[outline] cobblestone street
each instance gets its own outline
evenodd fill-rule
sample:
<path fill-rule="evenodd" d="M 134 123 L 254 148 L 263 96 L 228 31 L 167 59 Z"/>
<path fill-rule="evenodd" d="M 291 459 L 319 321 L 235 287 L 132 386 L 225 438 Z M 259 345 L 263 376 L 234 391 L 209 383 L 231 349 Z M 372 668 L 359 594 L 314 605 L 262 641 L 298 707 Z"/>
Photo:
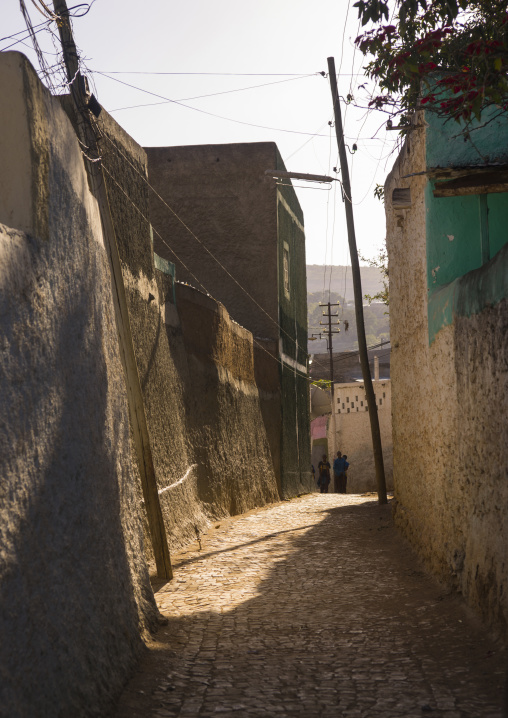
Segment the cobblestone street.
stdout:
<path fill-rule="evenodd" d="M 415 718 L 428 715 L 444 718 L 498 718 L 503 715 L 501 705 L 506 656 L 490 638 L 457 596 L 450 595 L 425 574 L 392 525 L 390 507 L 379 507 L 374 496 L 315 494 L 258 510 L 216 524 L 202 540 L 174 557 L 175 580 L 160 587 L 155 595 L 161 611 L 170 621 L 162 627 L 122 696 L 115 714 L 116 718 L 264 716 Z"/>

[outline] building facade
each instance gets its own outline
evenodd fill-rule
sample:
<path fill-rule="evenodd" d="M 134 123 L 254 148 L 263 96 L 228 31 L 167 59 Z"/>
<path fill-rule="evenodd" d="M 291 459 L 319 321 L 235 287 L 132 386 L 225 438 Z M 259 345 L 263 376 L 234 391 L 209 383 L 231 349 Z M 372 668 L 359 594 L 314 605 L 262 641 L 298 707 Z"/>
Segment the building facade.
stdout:
<path fill-rule="evenodd" d="M 310 430 L 307 367 L 307 329 L 305 240 L 302 211 L 291 183 L 278 184 L 264 175 L 266 169 L 285 169 L 275 143 L 236 144 L 146 148 L 150 182 L 160 197 L 151 197 L 150 215 L 154 229 L 154 248 L 157 254 L 175 264 L 177 278 L 209 293 L 226 307 L 232 318 L 254 334 L 258 360 L 258 381 L 272 388 L 264 393 L 264 421 L 270 439 L 275 472 L 281 495 L 293 495 L 310 488 Z"/>
<path fill-rule="evenodd" d="M 377 489 L 368 406 L 363 381 L 343 384 L 335 384 L 334 414 L 328 424 L 328 446 L 347 455 L 350 466 L 348 470 L 348 493 L 361 493 Z M 373 380 L 373 384 L 380 427 L 387 489 L 393 490 L 393 457 L 391 419 L 391 381 L 387 380 Z"/>
<path fill-rule="evenodd" d="M 506 517 L 508 505 L 508 424 L 506 420 L 508 396 L 508 122 L 502 118 L 484 118 L 472 131 L 474 142 L 465 140 L 456 124 L 443 122 L 429 114 L 419 113 L 385 185 L 388 254 L 389 258 L 393 397 L 394 475 L 396 499 L 395 520 L 431 569 L 444 581 L 456 587 L 485 620 L 506 635 L 508 619 L 508 524 Z"/>
<path fill-rule="evenodd" d="M 348 493 L 360 493 L 377 490 L 370 421 L 358 352 L 341 352 L 333 355 L 334 375 L 338 380 L 334 384 L 334 404 L 332 413 L 330 392 L 311 384 L 312 452 L 312 462 L 315 467 L 325 452 L 332 459 L 338 450 L 347 455 L 350 466 L 348 473 Z M 393 457 L 391 409 L 390 347 L 368 351 L 381 433 L 386 482 L 388 490 L 393 490 Z M 329 354 L 315 354 L 311 366 L 312 378 L 316 380 L 329 380 Z M 326 424 L 315 419 L 326 414 L 327 418 Z"/>

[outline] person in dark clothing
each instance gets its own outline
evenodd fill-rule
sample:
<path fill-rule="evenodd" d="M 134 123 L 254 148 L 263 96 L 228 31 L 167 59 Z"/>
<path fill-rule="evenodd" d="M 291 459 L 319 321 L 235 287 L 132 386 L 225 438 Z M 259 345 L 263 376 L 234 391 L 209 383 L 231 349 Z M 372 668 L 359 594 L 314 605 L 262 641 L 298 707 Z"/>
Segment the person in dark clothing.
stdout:
<path fill-rule="evenodd" d="M 346 462 L 347 457 L 342 455 L 340 451 L 337 452 L 337 457 L 334 461 L 333 465 L 334 477 L 334 487 L 335 493 L 347 493 L 347 477 L 346 473 L 350 463 Z"/>
<path fill-rule="evenodd" d="M 327 460 L 327 456 L 323 455 L 322 461 L 319 462 L 318 466 L 319 476 L 318 481 L 318 485 L 320 488 L 320 493 L 328 493 L 328 489 L 330 482 L 330 471 L 331 467 L 329 462 Z"/>

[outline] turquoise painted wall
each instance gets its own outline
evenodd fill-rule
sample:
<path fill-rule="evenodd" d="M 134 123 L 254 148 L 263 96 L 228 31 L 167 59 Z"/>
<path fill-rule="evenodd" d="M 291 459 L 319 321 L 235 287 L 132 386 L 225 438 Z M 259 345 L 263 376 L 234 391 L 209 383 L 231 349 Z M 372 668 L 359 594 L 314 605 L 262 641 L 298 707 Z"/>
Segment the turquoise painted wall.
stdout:
<path fill-rule="evenodd" d="M 427 168 L 473 166 L 488 163 L 495 163 L 508 164 L 508 117 L 505 115 L 494 120 L 487 125 L 482 127 L 493 116 L 499 112 L 499 108 L 490 108 L 483 113 L 481 122 L 473 121 L 470 132 L 473 141 L 464 141 L 464 136 L 458 136 L 465 126 L 452 121 L 445 122 L 433 113 L 425 112 L 425 120 L 427 124 L 427 135 L 426 154 Z"/>
<path fill-rule="evenodd" d="M 426 187 L 425 201 L 426 205 L 427 268 L 427 283 L 430 290 L 448 283 L 472 270 L 477 269 L 490 260 L 508 242 L 508 193 L 501 193 L 455 197 L 435 198 L 433 194 L 434 182 L 429 180 Z"/>
<path fill-rule="evenodd" d="M 427 281 L 429 289 L 444 285 L 471 270 L 480 267 L 482 262 L 480 235 L 480 204 L 478 196 L 473 196 L 442 198 L 433 198 L 434 181 L 428 181 L 426 188 L 426 197 L 427 275 Z"/>
<path fill-rule="evenodd" d="M 508 242 L 508 193 L 500 193 L 498 194 L 491 194 L 487 195 L 488 207 L 489 238 L 490 252 L 491 258 Z"/>
<path fill-rule="evenodd" d="M 453 322 L 453 316 L 458 313 L 468 315 L 482 311 L 485 307 L 507 296 L 508 254 L 505 250 L 508 242 L 508 193 L 500 193 L 440 198 L 433 197 L 434 181 L 428 180 L 425 191 L 428 305 L 429 343 L 433 341 L 438 331 Z M 431 113 L 426 113 L 426 152 L 427 168 L 478 166 L 486 161 L 492 163 L 508 163 L 508 118 L 500 118 L 473 133 L 475 147 L 457 135 L 461 126 L 451 122 L 445 123 Z M 483 122 L 489 118 L 486 113 Z"/>

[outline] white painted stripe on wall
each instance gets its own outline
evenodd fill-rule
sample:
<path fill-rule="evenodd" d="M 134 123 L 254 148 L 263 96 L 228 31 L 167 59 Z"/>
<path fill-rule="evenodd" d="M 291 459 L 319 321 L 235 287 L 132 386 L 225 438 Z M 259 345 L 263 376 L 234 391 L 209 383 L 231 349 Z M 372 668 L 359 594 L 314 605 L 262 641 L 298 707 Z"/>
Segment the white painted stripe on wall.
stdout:
<path fill-rule="evenodd" d="M 287 365 L 307 375 L 307 367 L 299 363 L 294 359 L 290 357 L 283 352 L 280 352 L 281 360 Z"/>
<path fill-rule="evenodd" d="M 304 227 L 298 218 L 295 214 L 290 207 L 287 202 L 281 194 L 279 190 L 277 190 L 277 196 L 278 200 L 283 206 L 290 215 L 293 220 L 301 231 L 304 232 Z"/>
<path fill-rule="evenodd" d="M 182 483 L 189 475 L 193 468 L 194 468 L 198 465 L 196 464 L 192 464 L 188 469 L 184 476 L 180 479 L 174 483 L 169 486 L 162 489 L 158 490 L 158 494 L 160 495 L 169 490 L 172 489 Z"/>

